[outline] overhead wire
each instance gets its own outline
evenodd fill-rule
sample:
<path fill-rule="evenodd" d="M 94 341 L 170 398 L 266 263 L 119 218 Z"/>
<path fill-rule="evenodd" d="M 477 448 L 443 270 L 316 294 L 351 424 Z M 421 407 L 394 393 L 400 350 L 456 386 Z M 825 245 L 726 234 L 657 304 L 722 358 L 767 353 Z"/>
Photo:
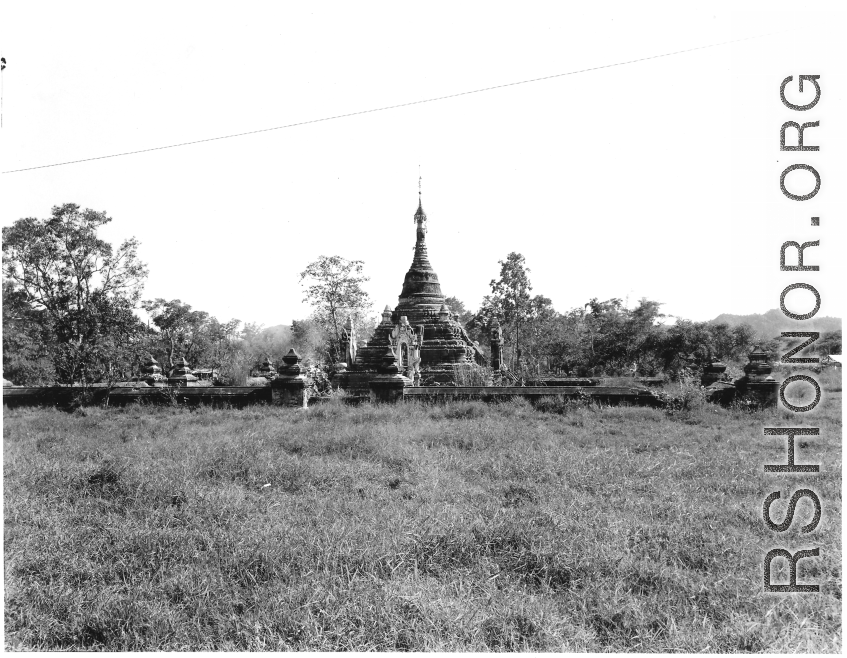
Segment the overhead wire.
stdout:
<path fill-rule="evenodd" d="M 701 46 L 609 64 L 535 78 L 507 83 L 435 97 L 341 114 L 266 128 L 166 145 L 56 163 L 3 171 L 2 174 L 9 174 L 94 161 L 152 152 L 264 133 L 279 130 L 385 111 L 451 99 L 511 87 L 596 71 L 658 59 L 770 36 L 776 33 L 769 33 Z"/>

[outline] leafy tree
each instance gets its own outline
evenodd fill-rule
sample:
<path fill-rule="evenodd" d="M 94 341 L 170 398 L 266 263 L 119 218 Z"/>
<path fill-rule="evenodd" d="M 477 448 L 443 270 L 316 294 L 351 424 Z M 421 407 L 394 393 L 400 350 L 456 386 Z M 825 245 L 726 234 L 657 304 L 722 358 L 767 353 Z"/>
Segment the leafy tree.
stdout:
<path fill-rule="evenodd" d="M 193 368 L 203 366 L 219 369 L 229 362 L 240 348 L 239 342 L 241 321 L 235 318 L 223 323 L 205 311 L 193 310 L 192 306 L 177 299 L 168 301 L 162 298 L 142 301 L 142 306 L 149 315 L 158 332 L 155 339 L 158 344 L 151 351 L 163 352 L 166 356 L 167 367 L 173 369 L 176 357 L 183 356 Z"/>
<path fill-rule="evenodd" d="M 483 299 L 478 311 L 470 318 L 466 325 L 469 331 L 478 331 L 481 333 L 487 333 L 495 317 L 500 321 L 499 309 L 496 306 L 494 301 L 490 295 L 486 295 Z"/>
<path fill-rule="evenodd" d="M 206 326 L 206 352 L 199 357 L 202 363 L 209 366 L 213 369 L 220 369 L 234 357 L 241 347 L 239 339 L 243 333 L 239 330 L 242 321 L 236 319 L 232 319 L 226 322 L 221 322 L 212 316 Z"/>
<path fill-rule="evenodd" d="M 660 353 L 663 363 L 663 370 L 675 377 L 683 369 L 692 364 L 701 366 L 714 357 L 715 350 L 708 322 L 696 322 L 680 318 L 675 324 L 667 329 L 661 348 Z"/>
<path fill-rule="evenodd" d="M 728 361 L 744 359 L 752 348 L 756 338 L 755 332 L 749 324 L 743 323 L 733 327 L 724 322 L 713 322 L 708 325 L 711 338 L 711 347 L 714 351 L 713 358 Z"/>
<path fill-rule="evenodd" d="M 587 373 L 614 375 L 653 371 L 657 367 L 652 356 L 660 341 L 661 330 L 655 322 L 661 317 L 658 302 L 642 299 L 634 309 L 627 309 L 621 299 L 615 298 L 601 302 L 596 297 L 587 303 L 578 326 L 578 331 L 585 341 L 585 352 L 580 369 Z"/>
<path fill-rule="evenodd" d="M 556 370 L 561 370 L 568 375 L 584 375 L 588 373 L 591 362 L 589 334 L 585 320 L 586 313 L 585 308 L 578 308 L 559 315 L 556 322 L 553 326 L 553 333 L 550 339 L 549 351 L 551 366 Z"/>
<path fill-rule="evenodd" d="M 452 313 L 458 314 L 460 323 L 465 326 L 473 319 L 474 314 L 467 309 L 465 304 L 455 296 L 450 296 L 445 298 L 445 304 L 448 306 Z"/>
<path fill-rule="evenodd" d="M 327 350 L 326 333 L 314 318 L 309 318 L 302 320 L 293 320 L 291 327 L 292 346 L 305 361 L 327 361 L 329 356 Z"/>
<path fill-rule="evenodd" d="M 486 299 L 490 307 L 490 312 L 497 316 L 501 321 L 511 332 L 514 337 L 514 358 L 519 361 L 521 357 L 521 327 L 531 318 L 530 292 L 532 288 L 528 275 L 530 271 L 526 266 L 524 256 L 515 252 L 511 252 L 504 261 L 498 261 L 501 266 L 500 279 L 489 282 L 493 294 Z"/>
<path fill-rule="evenodd" d="M 96 381 L 114 382 L 130 377 L 137 361 L 145 330 L 144 326 L 134 314 L 134 307 L 125 299 L 120 298 L 112 300 L 96 295 L 85 312 L 79 311 L 68 316 L 65 321 L 54 324 L 54 330 L 58 338 L 54 350 L 53 363 L 58 373 L 66 373 L 65 381 L 79 381 L 84 384 Z M 80 332 L 88 339 L 78 344 L 75 336 Z"/>
<path fill-rule="evenodd" d="M 4 280 L 9 282 L 9 294 L 14 293 L 16 308 L 27 312 L 16 317 L 37 325 L 41 347 L 50 357 L 58 380 L 63 383 L 88 382 L 116 375 L 130 360 L 142 327 L 132 312 L 140 296 L 148 268 L 137 258 L 138 243 L 135 237 L 125 241 L 116 249 L 97 236 L 98 229 L 112 220 L 104 213 L 89 209 L 81 210 L 76 203 L 53 207 L 50 219 L 25 218 L 2 230 Z"/>
<path fill-rule="evenodd" d="M 701 322 L 679 319 L 676 324 L 667 328 L 655 348 L 658 357 L 662 363 L 662 370 L 675 377 L 682 368 L 692 366 L 701 367 L 710 361 L 719 360 L 740 366 L 747 358 L 756 341 L 755 333 L 749 325 L 741 324 L 733 327 L 725 323 Z M 776 358 L 778 343 L 770 339 L 759 344 L 772 358 Z"/>
<path fill-rule="evenodd" d="M 53 338 L 47 329 L 51 326 L 43 311 L 33 310 L 26 300 L 22 291 L 14 289 L 13 283 L 9 280 L 4 280 L 2 285 L 3 367 L 3 376 L 14 383 L 22 385 L 46 385 L 56 381 L 56 375 L 52 363 L 49 347 Z"/>
<path fill-rule="evenodd" d="M 590 355 L 590 367 L 598 373 L 613 374 L 622 365 L 626 358 L 626 332 L 624 327 L 626 310 L 621 299 L 615 298 L 601 302 L 597 298 L 593 298 L 586 305 L 587 312 L 584 317 Z"/>
<path fill-rule="evenodd" d="M 158 330 L 163 350 L 167 357 L 167 370 L 173 369 L 177 355 L 196 365 L 196 356 L 204 337 L 204 330 L 209 320 L 209 314 L 204 311 L 196 311 L 188 304 L 176 299 L 168 301 L 162 298 L 142 301 L 142 307 L 150 316 L 154 325 Z"/>
<path fill-rule="evenodd" d="M 270 358 L 277 368 L 281 366 L 282 358 L 293 345 L 293 333 L 290 326 L 281 325 L 265 328 L 258 324 L 248 323 L 244 329 L 240 343 L 240 348 L 247 354 L 249 362 L 253 368 L 266 358 Z M 295 348 L 300 352 L 300 346 Z"/>
<path fill-rule="evenodd" d="M 653 374 L 662 368 L 655 353 L 662 343 L 664 328 L 656 322 L 661 316 L 659 302 L 642 299 L 634 309 L 627 309 L 621 300 L 616 298 L 604 301 L 594 298 L 581 308 L 573 309 L 564 314 L 557 314 L 548 299 L 537 295 L 532 301 L 533 312 L 530 333 L 533 353 L 547 361 L 552 368 L 579 375 Z"/>
<path fill-rule="evenodd" d="M 552 300 L 542 295 L 536 295 L 530 299 L 528 307 L 527 322 L 524 337 L 524 358 L 529 368 L 537 373 L 548 370 L 551 364 L 559 317 L 552 304 Z"/>
<path fill-rule="evenodd" d="M 371 304 L 368 294 L 360 287 L 370 279 L 363 275 L 363 261 L 355 260 L 350 261 L 338 256 L 320 256 L 318 260 L 310 263 L 300 275 L 301 284 L 305 285 L 305 281 L 311 282 L 305 289 L 304 301 L 310 304 L 314 310 L 313 319 L 324 331 L 327 337 L 329 360 L 335 363 L 341 357 L 340 348 L 341 330 L 347 316 L 352 316 L 357 323 L 361 322 L 370 310 Z"/>
<path fill-rule="evenodd" d="M 655 375 L 661 369 L 661 364 L 656 354 L 661 344 L 664 334 L 664 327 L 658 324 L 659 319 L 666 317 L 660 311 L 661 302 L 642 298 L 634 309 L 626 309 L 623 340 L 626 342 L 624 362 L 624 368 L 634 374 Z"/>
<path fill-rule="evenodd" d="M 816 353 L 826 356 L 842 354 L 842 330 L 837 330 L 823 333 L 821 337 L 814 346 Z"/>

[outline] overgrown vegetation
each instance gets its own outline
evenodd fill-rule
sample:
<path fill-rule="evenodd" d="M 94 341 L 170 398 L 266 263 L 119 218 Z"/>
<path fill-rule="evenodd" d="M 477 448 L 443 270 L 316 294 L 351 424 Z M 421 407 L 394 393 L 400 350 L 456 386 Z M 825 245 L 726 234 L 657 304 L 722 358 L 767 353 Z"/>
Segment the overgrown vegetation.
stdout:
<path fill-rule="evenodd" d="M 2 229 L 3 315 L 3 376 L 70 383 L 74 382 L 113 381 L 127 366 L 143 328 L 132 312 L 140 297 L 147 269 L 137 256 L 139 244 L 134 238 L 126 240 L 116 249 L 98 237 L 98 229 L 112 221 L 106 214 L 72 204 L 53 207 L 50 219 L 24 218 Z"/>
<path fill-rule="evenodd" d="M 803 417 L 776 410 L 752 412 L 697 404 L 673 414 L 648 408 L 600 407 L 581 400 L 537 410 L 525 402 L 347 407 L 334 401 L 303 412 L 272 408 L 225 410 L 167 408 L 85 409 L 73 414 L 44 410 L 7 410 L 4 415 L 5 625 L 7 647 L 23 649 L 195 650 L 383 650 L 837 652 L 841 647 L 841 385 L 831 375 L 820 410 Z M 761 517 L 762 498 L 778 488 L 786 500 L 797 479 L 763 474 L 763 464 L 785 459 L 785 444 L 763 435 L 762 427 L 790 423 L 821 426 L 821 439 L 798 442 L 798 459 L 822 463 L 821 473 L 805 480 L 824 501 L 825 515 L 812 535 L 799 535 L 808 502 L 800 502 L 793 527 L 780 537 L 766 528 Z M 767 549 L 821 547 L 821 558 L 799 562 L 799 581 L 821 583 L 821 594 L 764 595 L 761 563 Z M 784 581 L 788 574 L 784 564 L 774 571 Z"/>
<path fill-rule="evenodd" d="M 266 358 L 277 364 L 294 347 L 307 364 L 331 373 L 331 365 L 347 357 L 341 353 L 343 325 L 350 316 L 359 340 L 368 340 L 376 324 L 365 285 L 364 262 L 335 256 L 321 256 L 299 274 L 306 301 L 313 307 L 311 317 L 268 328 L 234 319 L 223 321 L 178 299 L 157 298 L 140 302 L 150 319 L 146 325 L 135 315 L 148 269 L 137 257 L 138 241 L 130 238 L 116 249 L 97 236 L 98 229 L 112 220 L 106 214 L 67 203 L 53 208 L 51 219 L 24 218 L 3 229 L 3 377 L 18 385 L 82 384 L 125 381 L 140 377 L 142 364 L 152 355 L 167 375 L 179 358 L 185 358 L 191 368 L 206 370 L 202 377 L 220 385 L 243 385 Z M 498 320 L 504 336 L 503 359 L 519 382 L 544 374 L 583 376 L 661 376 L 676 380 L 687 370 L 697 370 L 716 359 L 726 362 L 729 375 L 738 376 L 755 342 L 775 361 L 785 350 L 777 335 L 757 335 L 749 325 L 683 320 L 665 325 L 660 302 L 644 298 L 632 307 L 621 299 L 593 300 L 563 313 L 554 310 L 551 298 L 539 294 L 531 297 L 530 271 L 523 255 L 512 251 L 501 263 L 500 278 L 490 282 L 491 294 L 484 297 L 476 313 L 454 296 L 445 300 L 477 346 L 487 355 L 493 321 Z M 827 357 L 841 352 L 841 330 L 827 330 L 807 351 Z M 825 317 L 824 327 L 840 326 L 840 320 Z"/>

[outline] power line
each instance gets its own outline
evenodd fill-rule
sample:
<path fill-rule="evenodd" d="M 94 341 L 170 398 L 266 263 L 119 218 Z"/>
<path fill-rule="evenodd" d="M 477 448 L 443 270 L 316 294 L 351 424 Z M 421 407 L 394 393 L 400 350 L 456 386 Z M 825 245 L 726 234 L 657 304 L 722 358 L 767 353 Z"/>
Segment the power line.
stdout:
<path fill-rule="evenodd" d="M 119 157 L 163 150 L 234 138 L 323 122 L 439 101 L 520 85 L 532 83 L 610 68 L 638 63 L 660 58 L 683 54 L 769 36 L 776 33 L 771 33 L 712 44 L 605 65 L 498 85 L 431 98 L 353 112 L 262 129 L 156 147 L 51 164 L 6 171 L 1 173 L 9 174 Z"/>

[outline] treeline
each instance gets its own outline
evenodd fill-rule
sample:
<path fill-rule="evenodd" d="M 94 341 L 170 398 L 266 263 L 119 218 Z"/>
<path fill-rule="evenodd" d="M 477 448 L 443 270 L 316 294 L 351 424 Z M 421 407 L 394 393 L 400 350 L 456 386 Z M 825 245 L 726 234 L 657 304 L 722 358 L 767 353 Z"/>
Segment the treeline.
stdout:
<path fill-rule="evenodd" d="M 145 361 L 152 355 L 166 374 L 178 359 L 185 358 L 191 367 L 211 370 L 219 384 L 244 384 L 257 364 L 268 357 L 278 363 L 291 347 L 316 360 L 325 359 L 326 327 L 315 319 L 296 322 L 290 327 L 265 328 L 235 319 L 221 320 L 178 299 L 142 299 L 143 285 L 149 270 L 137 257 L 138 241 L 131 238 L 116 248 L 98 237 L 98 229 L 112 220 L 104 213 L 69 204 L 54 207 L 49 219 L 25 218 L 3 229 L 3 280 L 2 284 L 3 360 L 3 379 L 20 385 L 81 384 L 124 381 L 138 376 Z M 146 310 L 151 322 L 143 322 L 136 313 L 138 309 Z"/>
<path fill-rule="evenodd" d="M 178 299 L 141 299 L 147 268 L 137 257 L 138 242 L 131 238 L 116 248 L 96 236 L 99 228 L 112 220 L 104 213 L 69 204 L 54 207 L 49 219 L 24 218 L 3 230 L 3 378 L 19 384 L 118 382 L 136 377 L 151 354 L 167 374 L 177 360 L 184 357 L 194 369 L 206 369 L 219 384 L 244 385 L 257 364 L 269 357 L 277 365 L 292 346 L 312 365 L 325 370 L 342 359 L 341 338 L 348 317 L 354 322 L 360 340 L 369 338 L 377 322 L 366 291 L 362 262 L 322 255 L 300 274 L 305 300 L 314 308 L 309 318 L 270 328 L 234 319 L 221 320 Z M 545 295 L 533 294 L 529 270 L 522 255 L 512 252 L 501 264 L 500 278 L 490 281 L 491 292 L 475 312 L 453 296 L 446 301 L 486 355 L 489 351 L 491 326 L 496 318 L 505 337 L 504 358 L 509 369 L 530 375 L 550 372 L 570 376 L 677 376 L 684 369 L 694 369 L 719 358 L 738 371 L 756 342 L 777 359 L 780 345 L 776 337 L 756 336 L 750 325 L 680 320 L 665 324 L 660 302 L 642 299 L 631 309 L 619 299 L 589 300 L 585 305 L 560 314 Z M 810 351 L 828 355 L 841 353 L 841 330 L 825 333 Z M 144 309 L 151 321 L 142 323 L 135 311 Z"/>
<path fill-rule="evenodd" d="M 492 322 L 496 318 L 503 329 L 505 360 L 512 370 L 535 374 L 549 372 L 570 376 L 677 376 L 682 369 L 701 366 L 710 360 L 719 359 L 732 363 L 744 360 L 757 338 L 748 325 L 735 326 L 680 320 L 673 324 L 664 324 L 659 302 L 642 298 L 634 308 L 628 308 L 621 299 L 600 300 L 591 298 L 584 306 L 561 313 L 554 309 L 551 300 L 543 295 L 531 295 L 530 269 L 521 254 L 511 253 L 501 264 L 500 278 L 490 282 L 491 294 L 485 297 L 479 312 L 469 313 L 457 299 L 448 301 L 458 307 L 471 335 L 487 350 Z"/>
<path fill-rule="evenodd" d="M 512 252 L 501 264 L 500 278 L 490 282 L 491 294 L 485 297 L 478 313 L 470 313 L 458 299 L 450 298 L 451 309 L 458 311 L 472 337 L 487 351 L 492 322 L 496 317 L 503 329 L 505 359 L 512 370 L 535 374 L 550 372 L 571 376 L 665 376 L 676 379 L 682 371 L 695 371 L 715 360 L 725 361 L 731 374 L 739 376 L 751 350 L 757 345 L 775 362 L 785 346 L 778 336 L 758 335 L 748 323 L 702 322 L 678 319 L 673 323 L 665 322 L 666 316 L 660 312 L 661 303 L 643 298 L 631 309 L 619 298 L 602 301 L 593 298 L 583 306 L 561 313 L 553 308 L 551 300 L 543 295 L 533 295 L 529 269 L 522 254 Z M 810 354 L 841 354 L 841 330 L 826 332 L 809 350 Z"/>

